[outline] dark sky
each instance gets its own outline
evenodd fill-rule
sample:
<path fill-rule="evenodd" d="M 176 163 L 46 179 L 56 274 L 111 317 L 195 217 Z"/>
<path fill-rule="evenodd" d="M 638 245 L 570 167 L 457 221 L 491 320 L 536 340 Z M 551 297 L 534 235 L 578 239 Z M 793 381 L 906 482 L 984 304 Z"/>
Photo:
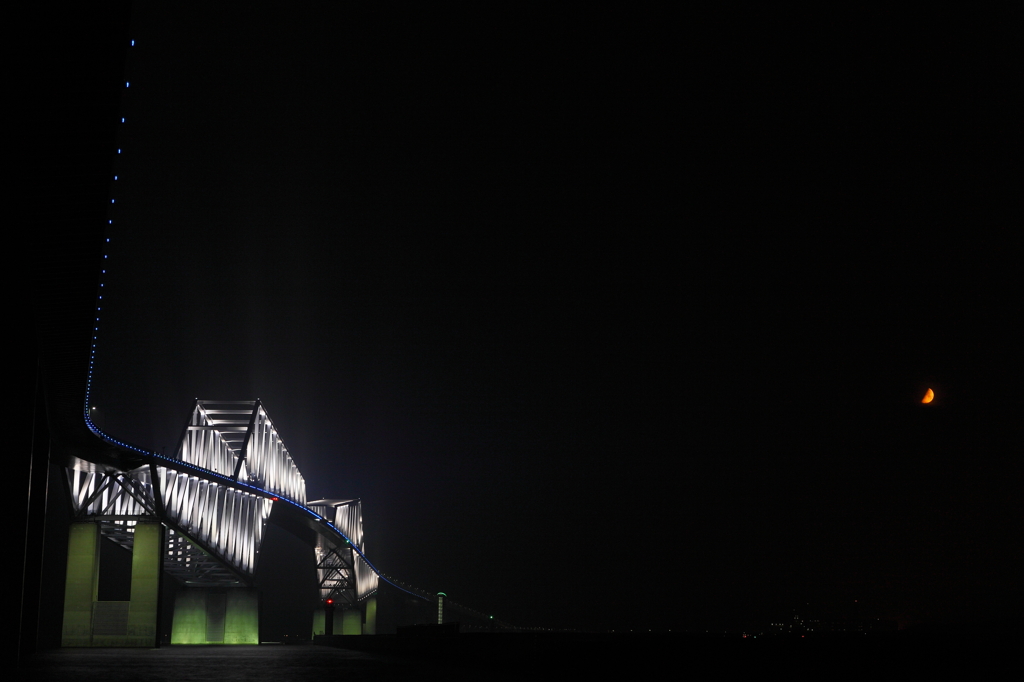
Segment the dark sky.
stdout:
<path fill-rule="evenodd" d="M 338 4 L 291 3 L 269 10 L 137 4 L 134 14 L 114 208 L 95 401 L 110 433 L 171 454 L 193 399 L 262 399 L 304 475 L 310 497 L 362 497 L 369 555 L 388 573 L 520 625 L 603 628 L 746 623 L 809 601 L 870 616 L 958 622 L 997 618 L 1021 597 L 1013 568 L 1020 564 L 1020 400 L 1012 393 L 1020 299 L 1010 288 L 1019 241 L 1008 212 L 1020 133 L 1011 133 L 999 74 L 1005 48 L 945 19 L 907 22 L 875 18 L 608 16 L 502 14 L 364 16 Z M 916 402 L 930 385 L 939 397 L 927 409 Z"/>

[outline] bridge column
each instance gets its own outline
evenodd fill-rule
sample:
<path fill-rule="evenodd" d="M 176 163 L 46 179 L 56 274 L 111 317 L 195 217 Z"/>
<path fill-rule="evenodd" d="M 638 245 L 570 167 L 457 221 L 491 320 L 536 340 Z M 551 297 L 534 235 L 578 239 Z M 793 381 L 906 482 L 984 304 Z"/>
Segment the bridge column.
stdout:
<path fill-rule="evenodd" d="M 186 587 L 178 590 L 175 599 L 172 626 L 171 644 L 259 644 L 259 620 L 258 593 L 252 588 L 235 587 L 221 588 Z"/>
<path fill-rule="evenodd" d="M 337 608 L 337 605 L 330 607 L 320 604 L 314 609 L 313 616 L 313 635 L 336 634 L 343 634 L 344 612 Z"/>
<path fill-rule="evenodd" d="M 363 624 L 363 634 L 368 635 L 376 635 L 376 618 L 377 606 L 376 597 L 374 596 L 368 598 L 365 602 L 364 608 L 365 610 L 365 620 Z"/>
<path fill-rule="evenodd" d="M 163 528 L 160 523 L 140 523 L 136 524 L 134 533 L 130 601 L 127 631 L 127 646 L 156 647 L 157 629 L 157 620 L 162 566 Z"/>
<path fill-rule="evenodd" d="M 171 644 L 206 644 L 206 592 L 201 588 L 183 588 L 178 590 L 175 596 L 172 624 Z"/>
<path fill-rule="evenodd" d="M 351 608 L 343 612 L 342 635 L 358 635 L 362 634 L 362 613 L 360 609 L 356 608 Z"/>
<path fill-rule="evenodd" d="M 135 527 L 133 544 L 130 601 L 98 601 L 101 537 L 98 524 L 94 522 L 74 522 L 69 529 L 69 542 L 61 645 L 66 647 L 109 646 L 129 646 L 152 647 L 156 645 L 157 614 L 161 565 L 162 526 L 158 523 L 140 521 Z"/>
<path fill-rule="evenodd" d="M 313 609 L 313 621 L 312 634 L 313 636 L 326 634 L 325 617 L 325 610 L 323 606 L 319 606 Z"/>
<path fill-rule="evenodd" d="M 238 588 L 231 588 L 227 592 L 224 634 L 223 644 L 259 644 L 259 615 L 258 594 L 254 589 Z"/>
<path fill-rule="evenodd" d="M 77 522 L 70 525 L 69 534 L 62 635 L 61 646 L 66 647 L 76 647 L 92 645 L 92 617 L 93 605 L 98 596 L 99 562 L 99 545 L 100 537 L 98 524 L 92 522 Z"/>

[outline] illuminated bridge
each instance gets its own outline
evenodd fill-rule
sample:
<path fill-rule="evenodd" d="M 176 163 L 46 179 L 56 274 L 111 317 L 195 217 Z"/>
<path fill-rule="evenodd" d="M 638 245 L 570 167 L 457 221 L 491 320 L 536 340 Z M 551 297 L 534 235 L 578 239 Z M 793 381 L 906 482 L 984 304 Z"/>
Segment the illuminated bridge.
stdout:
<path fill-rule="evenodd" d="M 307 500 L 304 480 L 260 401 L 196 401 L 173 457 L 166 457 L 114 439 L 86 418 L 89 429 L 109 446 L 104 457 L 71 457 L 65 465 L 75 518 L 70 530 L 62 644 L 66 646 L 154 646 L 161 570 L 179 584 L 173 607 L 171 644 L 229 643 L 258 644 L 258 600 L 253 579 L 268 520 L 288 529 L 315 548 L 320 598 L 333 616 L 326 621 L 323 608 L 313 614 L 313 631 L 352 634 L 375 634 L 378 570 L 365 558 L 360 500 Z M 103 536 L 132 551 L 131 601 L 98 601 L 99 541 Z M 335 631 L 333 605 L 341 622 Z"/>
<path fill-rule="evenodd" d="M 10 337 L 29 340 L 18 357 L 34 358 L 34 372 L 20 384 L 24 394 L 32 397 L 28 458 L 15 458 L 17 480 L 27 482 L 23 538 L 15 538 L 23 553 L 20 602 L 19 656 L 33 652 L 48 635 L 58 606 L 54 581 L 63 580 L 65 586 L 60 641 L 64 646 L 155 646 L 163 575 L 178 587 L 171 610 L 171 643 L 259 643 L 259 606 L 254 577 L 269 522 L 283 528 L 305 542 L 315 556 L 321 603 L 333 601 L 337 613 L 309 606 L 313 632 L 375 633 L 377 584 L 382 580 L 415 597 L 436 601 L 436 596 L 386 578 L 366 559 L 359 500 L 307 500 L 304 480 L 261 402 L 195 401 L 174 455 L 166 456 L 105 434 L 90 418 L 98 343 L 104 330 L 110 239 L 108 227 L 122 220 L 120 197 L 109 196 L 112 157 L 125 162 L 119 134 L 126 120 L 119 101 L 131 82 L 124 77 L 125 59 L 113 45 L 135 46 L 127 37 L 129 15 L 119 13 L 112 24 L 91 7 L 66 24 L 58 53 L 68 61 L 91 60 L 68 81 L 64 62 L 59 61 L 60 82 L 74 83 L 73 89 L 46 87 L 46 135 L 38 135 L 31 205 L 35 207 L 29 245 L 27 302 Z M 50 492 L 50 472 L 65 476 L 74 517 L 69 530 L 66 574 L 57 578 L 46 542 L 48 529 L 63 525 L 48 522 Z M 131 550 L 130 600 L 99 600 L 100 548 L 104 537 Z M 489 618 L 468 609 L 467 616 Z"/>

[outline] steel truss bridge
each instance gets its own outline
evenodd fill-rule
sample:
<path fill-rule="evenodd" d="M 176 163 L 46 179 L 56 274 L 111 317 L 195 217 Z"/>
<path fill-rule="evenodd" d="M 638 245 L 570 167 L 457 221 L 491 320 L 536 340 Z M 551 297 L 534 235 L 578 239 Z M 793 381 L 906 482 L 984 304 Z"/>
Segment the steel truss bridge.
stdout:
<path fill-rule="evenodd" d="M 88 429 L 118 451 L 121 467 L 73 457 L 66 470 L 76 521 L 97 522 L 101 535 L 132 551 L 137 523 L 151 519 L 168 527 L 161 553 L 162 570 L 189 587 L 251 587 L 267 523 L 271 519 L 314 544 L 321 599 L 352 608 L 375 594 L 381 573 L 366 559 L 360 500 L 306 500 L 305 482 L 274 425 L 260 401 L 214 401 L 197 399 L 173 458 L 157 454 L 116 439 L 102 432 L 87 416 Z"/>
<path fill-rule="evenodd" d="M 321 598 L 368 611 L 381 580 L 428 602 L 436 596 L 386 578 L 366 557 L 360 500 L 306 500 L 305 482 L 262 403 L 196 400 L 173 457 L 160 454 L 121 440 L 102 431 L 91 419 L 90 408 L 106 281 L 109 236 L 105 229 L 121 216 L 112 213 L 96 223 L 96 207 L 115 202 L 105 191 L 116 146 L 121 94 L 125 62 L 112 56 L 111 47 L 127 40 L 128 15 L 95 24 L 94 12 L 86 12 L 95 31 L 87 42 L 67 42 L 66 55 L 89 59 L 88 78 L 73 78 L 74 95 L 90 104 L 59 120 L 36 174 L 60 186 L 61 201 L 37 201 L 39 230 L 30 230 L 29 309 L 19 321 L 32 330 L 29 352 L 37 361 L 29 388 L 32 392 L 31 449 L 22 474 L 28 484 L 23 553 L 19 624 L 19 656 L 36 648 L 44 612 L 44 576 L 48 478 L 52 466 L 65 473 L 76 523 L 69 527 L 61 641 L 64 646 L 153 646 L 156 642 L 161 574 L 166 573 L 206 601 L 189 612 L 194 626 L 202 617 L 207 642 L 228 641 L 233 607 L 251 634 L 252 602 L 243 598 L 251 589 L 268 521 L 285 528 L 314 547 Z M 131 599 L 125 603 L 98 599 L 100 538 L 105 537 L 132 551 Z M 67 23 L 67 37 L 81 33 L 79 24 Z M 52 187 L 40 185 L 41 197 L 53 195 Z M 105 264 L 96 288 L 96 264 Z"/>

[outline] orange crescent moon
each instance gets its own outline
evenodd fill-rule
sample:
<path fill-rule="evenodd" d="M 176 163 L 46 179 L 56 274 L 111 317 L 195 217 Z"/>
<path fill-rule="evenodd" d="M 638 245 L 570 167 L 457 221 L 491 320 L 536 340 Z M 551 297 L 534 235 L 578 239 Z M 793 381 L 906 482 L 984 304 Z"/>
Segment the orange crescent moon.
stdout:
<path fill-rule="evenodd" d="M 934 393 L 932 389 L 928 388 L 920 403 L 927 404 L 933 401 L 934 397 Z"/>

